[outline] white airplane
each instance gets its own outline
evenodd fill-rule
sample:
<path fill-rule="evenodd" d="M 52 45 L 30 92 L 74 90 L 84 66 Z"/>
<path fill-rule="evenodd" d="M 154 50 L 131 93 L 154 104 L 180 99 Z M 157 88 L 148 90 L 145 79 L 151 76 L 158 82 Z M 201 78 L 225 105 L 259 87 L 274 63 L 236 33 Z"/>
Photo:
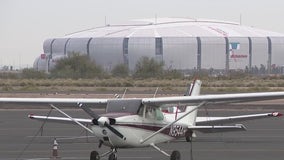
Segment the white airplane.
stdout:
<path fill-rule="evenodd" d="M 206 95 L 200 95 L 201 80 L 195 80 L 192 84 L 185 96 L 149 98 L 113 99 L 91 99 L 57 98 L 0 98 L 0 103 L 21 103 L 48 104 L 53 108 L 57 110 L 67 117 L 56 117 L 29 115 L 29 118 L 44 121 L 63 123 L 77 124 L 96 136 L 99 140 L 99 148 L 103 145 L 110 147 L 110 151 L 100 154 L 96 151 L 92 151 L 90 155 L 90 160 L 98 160 L 102 157 L 107 156 L 109 160 L 117 160 L 117 149 L 122 148 L 152 147 L 166 156 L 170 157 L 171 160 L 177 160 L 181 159 L 180 152 L 175 150 L 170 154 L 157 147 L 156 144 L 172 141 L 181 138 L 186 138 L 187 141 L 190 141 L 196 131 L 207 133 L 218 132 L 241 131 L 246 130 L 245 126 L 240 124 L 232 125 L 222 125 L 224 124 L 269 117 L 278 117 L 283 115 L 278 112 L 246 115 L 225 117 L 197 117 L 197 109 L 209 103 L 221 103 L 244 102 L 280 99 L 284 98 L 284 92 L 272 92 L 252 93 L 230 94 Z M 93 118 L 91 119 L 73 118 L 54 105 L 69 104 L 77 105 Z M 106 113 L 101 115 L 95 113 L 89 108 L 102 105 L 106 106 Z M 85 124 L 89 124 L 90 128 L 86 127 Z"/>

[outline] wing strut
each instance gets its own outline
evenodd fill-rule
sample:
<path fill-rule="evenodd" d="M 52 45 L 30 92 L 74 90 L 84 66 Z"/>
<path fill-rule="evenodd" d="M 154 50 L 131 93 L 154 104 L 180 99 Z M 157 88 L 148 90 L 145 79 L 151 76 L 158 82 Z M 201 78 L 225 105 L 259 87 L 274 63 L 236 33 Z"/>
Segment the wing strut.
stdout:
<path fill-rule="evenodd" d="M 174 121 L 168 124 L 159 130 L 149 136 L 142 140 L 140 140 L 141 145 L 142 144 L 153 137 L 158 134 L 162 131 L 166 129 L 168 127 L 172 125 L 189 114 L 205 104 L 206 102 L 207 101 L 203 101 L 203 102 L 199 104 L 200 105 L 194 107 L 189 111 L 185 114 Z"/>
<path fill-rule="evenodd" d="M 73 118 L 58 108 L 56 107 L 52 104 L 50 104 L 50 106 L 58 111 L 64 115 L 69 118 L 69 119 L 77 124 L 91 133 L 94 134 L 94 132 L 90 129 L 88 128 L 84 125 Z"/>

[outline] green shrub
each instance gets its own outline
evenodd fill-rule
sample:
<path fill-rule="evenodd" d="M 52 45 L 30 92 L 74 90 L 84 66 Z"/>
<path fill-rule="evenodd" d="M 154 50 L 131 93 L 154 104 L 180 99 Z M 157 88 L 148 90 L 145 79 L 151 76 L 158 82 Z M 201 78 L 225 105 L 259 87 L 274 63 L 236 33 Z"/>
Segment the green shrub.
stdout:
<path fill-rule="evenodd" d="M 141 57 L 137 63 L 135 67 L 135 70 L 133 76 L 135 78 L 156 78 L 160 77 L 163 73 L 163 68 L 164 64 L 163 62 L 159 62 L 154 59 L 155 58 Z"/>
<path fill-rule="evenodd" d="M 117 65 L 112 69 L 111 74 L 112 76 L 117 77 L 127 77 L 129 74 L 129 70 L 127 65 L 123 64 L 118 64 L 120 65 Z"/>
<path fill-rule="evenodd" d="M 71 53 L 69 57 L 58 60 L 54 69 L 52 70 L 51 71 L 51 77 L 54 78 L 70 78 L 75 79 L 84 78 L 88 78 L 103 77 L 104 75 L 104 73 L 101 67 L 97 66 L 94 61 L 92 61 L 89 57 L 85 55 L 81 55 L 78 53 Z"/>

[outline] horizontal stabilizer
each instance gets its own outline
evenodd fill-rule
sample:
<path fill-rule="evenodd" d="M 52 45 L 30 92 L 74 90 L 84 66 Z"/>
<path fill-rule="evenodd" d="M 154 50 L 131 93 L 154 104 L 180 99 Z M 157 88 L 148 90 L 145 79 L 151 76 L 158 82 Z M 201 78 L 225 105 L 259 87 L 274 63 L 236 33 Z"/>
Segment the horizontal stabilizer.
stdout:
<path fill-rule="evenodd" d="M 242 131 L 246 131 L 246 129 L 244 125 L 240 124 L 237 124 L 233 126 L 190 126 L 187 128 L 194 131 L 198 131 L 204 133 L 210 133 L 227 132 Z"/>
<path fill-rule="evenodd" d="M 244 121 L 260 119 L 264 118 L 277 117 L 282 116 L 282 114 L 278 112 L 274 112 L 270 113 L 255 114 L 245 115 L 236 116 L 224 117 L 197 117 L 196 121 L 196 125 L 218 125 L 223 124 L 234 123 Z"/>
<path fill-rule="evenodd" d="M 38 116 L 31 114 L 27 116 L 29 117 L 29 118 L 38 120 L 42 121 L 53 122 L 59 123 L 72 124 L 77 124 L 71 120 L 71 119 L 63 117 L 52 117 L 42 116 Z M 73 118 L 77 121 L 83 124 L 92 124 L 92 119 L 87 119 L 77 118 Z"/>

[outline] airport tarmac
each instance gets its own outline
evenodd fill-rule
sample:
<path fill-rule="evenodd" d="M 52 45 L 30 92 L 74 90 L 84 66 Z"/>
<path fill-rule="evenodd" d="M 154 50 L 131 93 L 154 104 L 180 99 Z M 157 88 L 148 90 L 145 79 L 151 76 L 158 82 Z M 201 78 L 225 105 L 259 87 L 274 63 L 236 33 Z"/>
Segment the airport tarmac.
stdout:
<path fill-rule="evenodd" d="M 105 152 L 109 149 L 105 147 L 98 149 L 97 139 L 92 137 L 79 139 L 59 139 L 65 136 L 69 138 L 81 136 L 86 136 L 86 132 L 79 127 L 75 125 L 48 123 L 44 126 L 42 137 L 39 131 L 42 122 L 28 119 L 27 115 L 31 113 L 42 115 L 47 115 L 50 110 L 30 110 L 26 109 L 16 110 L 12 110 L 0 109 L 0 160 L 31 159 L 45 159 L 51 156 L 51 151 L 54 137 L 58 138 L 59 147 L 58 151 L 61 159 L 89 160 L 89 153 L 93 150 L 97 150 L 101 153 Z M 197 133 L 198 137 L 193 140 L 193 154 L 192 156 L 194 160 L 272 160 L 283 160 L 284 154 L 284 116 L 281 117 L 257 120 L 243 123 L 249 131 L 242 132 L 209 134 L 203 134 Z M 134 149 L 118 149 L 118 160 L 134 160 L 136 159 L 155 160 L 159 159 L 166 160 L 170 159 L 152 148 L 138 148 Z M 183 160 L 191 158 L 190 150 L 191 144 L 182 139 L 172 143 L 159 144 L 158 146 L 168 152 L 175 150 L 179 150 Z M 244 114 L 263 113 L 275 111 L 268 109 L 262 110 L 259 109 L 254 111 L 242 109 L 230 110 L 209 110 L 209 116 L 224 116 Z M 69 109 L 65 111 L 74 117 L 89 117 L 83 111 L 76 109 Z M 54 110 L 50 115 L 57 116 L 62 116 Z M 207 115 L 204 110 L 199 112 L 199 115 Z M 277 111 L 284 112 L 284 107 Z M 34 138 L 37 133 L 39 135 Z M 106 157 L 101 159 L 108 159 Z"/>

